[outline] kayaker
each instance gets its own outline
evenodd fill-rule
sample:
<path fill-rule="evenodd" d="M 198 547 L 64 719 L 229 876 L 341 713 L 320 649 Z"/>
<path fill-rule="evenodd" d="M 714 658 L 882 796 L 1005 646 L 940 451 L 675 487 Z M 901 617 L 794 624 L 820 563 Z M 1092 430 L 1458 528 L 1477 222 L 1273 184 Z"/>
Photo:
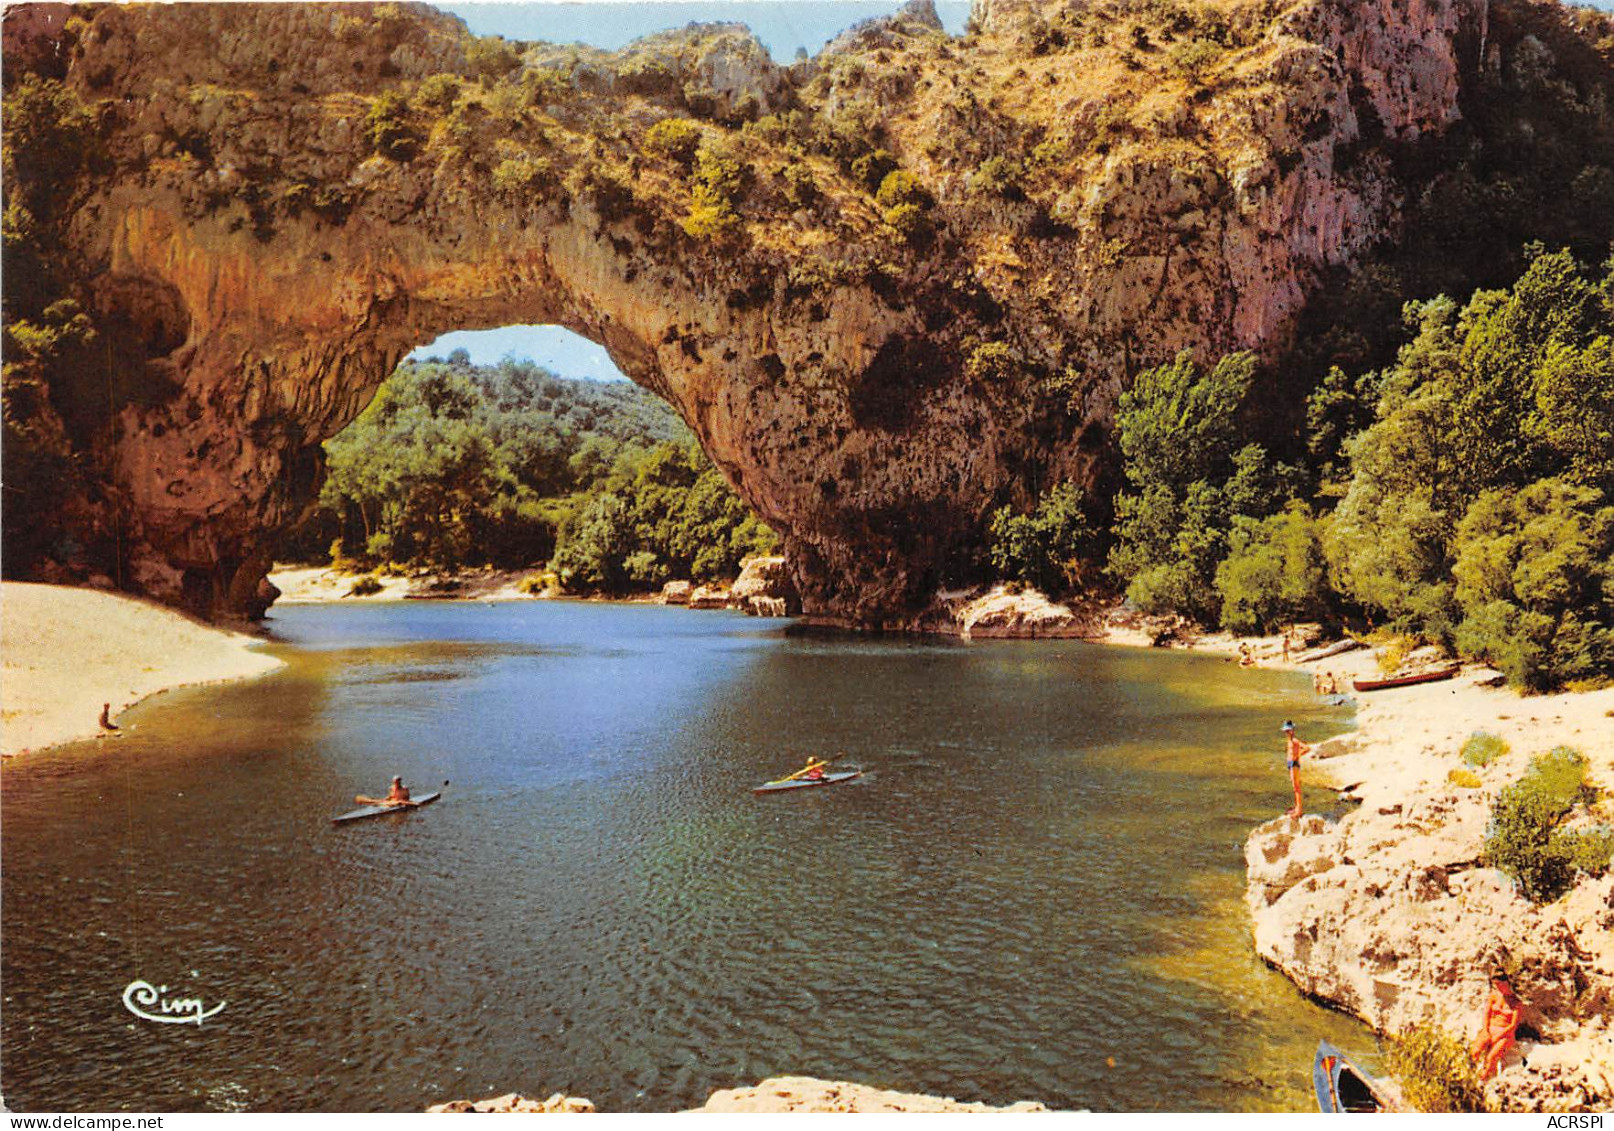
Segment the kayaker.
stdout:
<path fill-rule="evenodd" d="M 1481 1080 L 1486 1080 L 1496 1073 L 1500 1062 L 1514 1044 L 1521 1013 L 1521 1006 L 1504 971 L 1498 970 L 1491 976 L 1492 989 L 1487 1002 L 1480 1029 L 1471 1050 L 1474 1061 L 1482 1065 Z"/>
<path fill-rule="evenodd" d="M 825 776 L 822 762 L 810 762 L 809 767 L 803 775 L 805 780 L 814 781 L 819 781 L 823 780 Z"/>
<path fill-rule="evenodd" d="M 393 805 L 407 803 L 411 800 L 409 789 L 402 784 L 401 776 L 395 776 L 391 781 L 389 791 L 383 804 Z"/>
<path fill-rule="evenodd" d="M 1286 737 L 1286 766 L 1290 774 L 1294 792 L 1294 807 L 1285 814 L 1292 819 L 1298 819 L 1302 814 L 1302 795 L 1300 771 L 1300 760 L 1303 755 L 1310 753 L 1312 747 L 1299 741 L 1295 732 L 1295 724 L 1291 721 L 1285 721 L 1281 729 Z"/>

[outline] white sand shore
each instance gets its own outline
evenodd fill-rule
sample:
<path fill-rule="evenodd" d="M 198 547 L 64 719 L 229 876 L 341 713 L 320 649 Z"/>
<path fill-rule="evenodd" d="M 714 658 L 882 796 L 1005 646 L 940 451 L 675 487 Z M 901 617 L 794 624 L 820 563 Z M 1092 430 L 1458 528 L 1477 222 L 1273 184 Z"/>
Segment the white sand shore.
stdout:
<path fill-rule="evenodd" d="M 0 754 L 6 757 L 97 735 L 101 704 L 111 703 L 112 717 L 145 697 L 179 686 L 211 683 L 263 674 L 282 666 L 281 661 L 252 649 L 260 642 L 253 637 L 200 624 L 174 611 L 124 595 L 74 587 L 8 582 L 0 586 L 0 703 Z"/>

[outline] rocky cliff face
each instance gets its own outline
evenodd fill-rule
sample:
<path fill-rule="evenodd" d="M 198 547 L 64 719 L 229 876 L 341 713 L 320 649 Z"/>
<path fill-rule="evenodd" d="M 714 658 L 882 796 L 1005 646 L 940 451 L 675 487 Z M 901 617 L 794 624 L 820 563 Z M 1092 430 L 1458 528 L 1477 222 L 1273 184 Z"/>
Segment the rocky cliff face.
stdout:
<path fill-rule="evenodd" d="M 97 323 L 115 419 L 85 434 L 105 495 L 87 522 L 115 545 L 125 585 L 211 611 L 254 610 L 276 536 L 311 502 L 321 475 L 320 443 L 353 418 L 402 354 L 446 330 L 556 322 L 603 344 L 626 374 L 669 399 L 740 493 L 780 532 L 807 612 L 861 626 L 900 622 L 940 585 L 969 575 L 989 509 L 1102 471 L 1112 401 L 1133 373 L 1178 351 L 1280 350 L 1320 281 L 1395 233 L 1409 188 L 1390 159 L 1456 120 L 1464 75 L 1480 65 L 1488 0 L 1309 0 L 1188 6 L 1163 24 L 1134 4 L 980 0 L 972 36 L 950 40 L 922 2 L 841 38 L 816 60 L 780 69 L 742 28 L 712 27 L 658 36 L 618 53 L 478 41 L 431 9 L 392 5 L 185 5 L 52 9 L 59 19 L 7 19 L 8 83 L 55 75 L 89 115 L 94 142 L 59 215 L 61 286 Z M 648 131 L 670 115 L 694 122 L 700 153 L 656 146 Z"/>

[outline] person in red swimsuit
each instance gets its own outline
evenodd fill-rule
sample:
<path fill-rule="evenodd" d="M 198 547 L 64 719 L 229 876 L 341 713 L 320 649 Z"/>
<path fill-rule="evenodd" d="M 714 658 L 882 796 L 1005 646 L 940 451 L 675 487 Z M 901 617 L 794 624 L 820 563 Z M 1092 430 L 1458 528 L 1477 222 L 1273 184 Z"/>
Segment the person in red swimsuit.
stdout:
<path fill-rule="evenodd" d="M 1471 1049 L 1473 1059 L 1482 1066 L 1481 1079 L 1486 1080 L 1496 1073 L 1501 1060 L 1514 1045 L 1521 1014 L 1520 1002 L 1513 992 L 1508 975 L 1498 970 L 1492 977 L 1492 986 L 1480 1029 Z"/>
<path fill-rule="evenodd" d="M 1292 819 L 1298 819 L 1302 814 L 1302 793 L 1300 773 L 1300 760 L 1303 755 L 1310 753 L 1312 747 L 1299 741 L 1295 733 L 1295 726 L 1292 721 L 1286 721 L 1281 728 L 1286 737 L 1286 766 L 1290 773 L 1294 794 L 1294 807 L 1285 814 Z"/>

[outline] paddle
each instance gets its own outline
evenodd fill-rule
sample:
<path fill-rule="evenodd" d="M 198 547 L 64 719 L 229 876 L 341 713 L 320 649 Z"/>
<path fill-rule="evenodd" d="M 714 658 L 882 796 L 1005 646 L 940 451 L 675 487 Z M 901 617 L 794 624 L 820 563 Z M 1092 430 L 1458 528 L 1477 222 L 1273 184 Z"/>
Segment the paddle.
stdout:
<path fill-rule="evenodd" d="M 833 758 L 826 760 L 813 759 L 801 770 L 786 777 L 769 782 L 768 784 L 779 784 L 797 779 L 811 772 L 815 769 L 826 766 L 847 756 L 845 751 L 837 753 Z"/>

